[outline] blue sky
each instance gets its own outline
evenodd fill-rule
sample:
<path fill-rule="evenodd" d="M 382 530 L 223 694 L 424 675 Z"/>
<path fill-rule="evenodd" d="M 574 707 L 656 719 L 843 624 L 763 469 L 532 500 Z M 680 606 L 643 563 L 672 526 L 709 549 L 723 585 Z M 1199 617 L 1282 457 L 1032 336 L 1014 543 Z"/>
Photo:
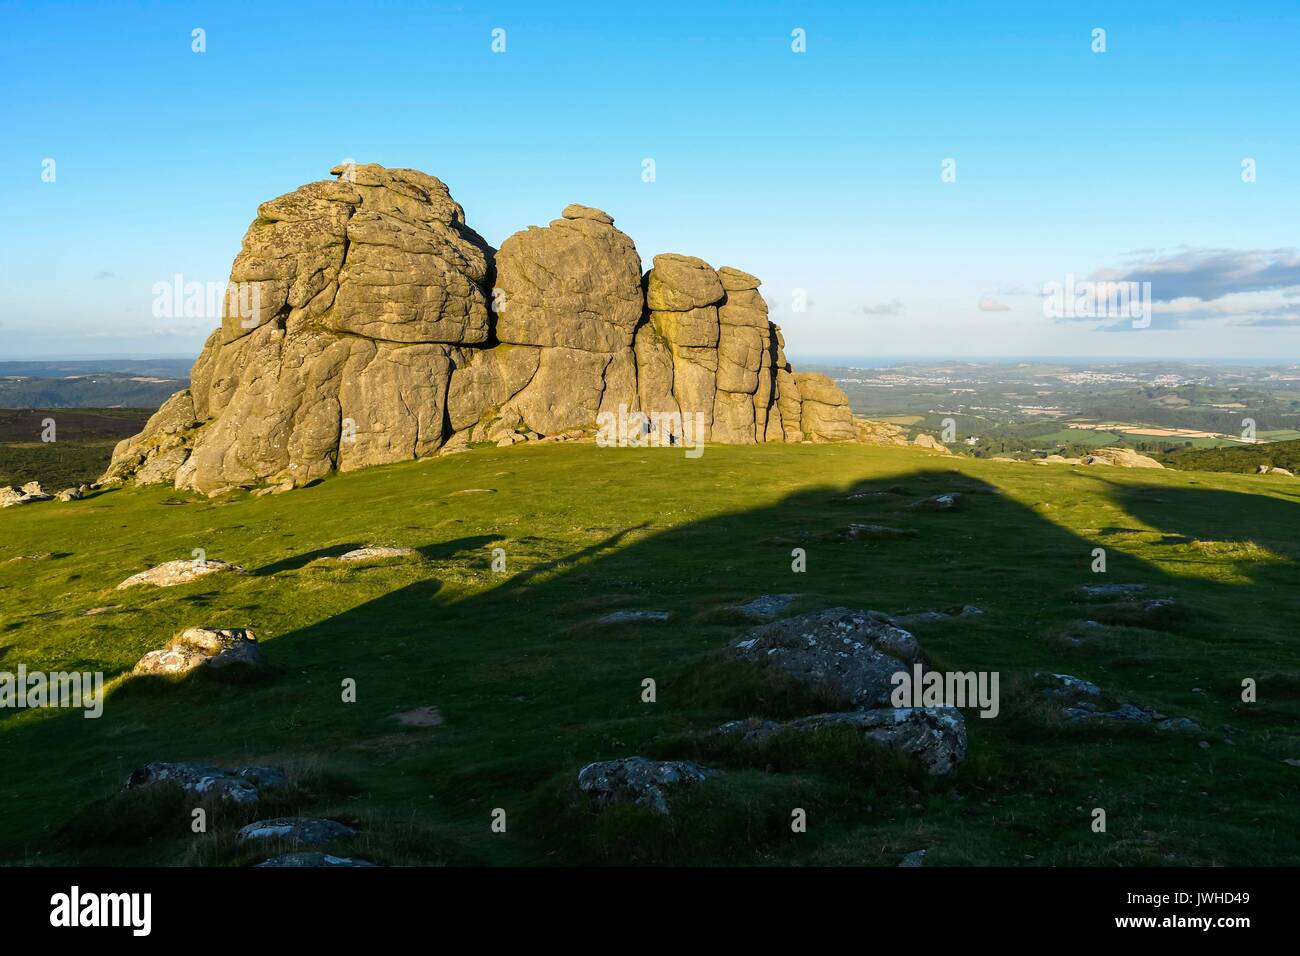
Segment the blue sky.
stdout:
<path fill-rule="evenodd" d="M 0 238 L 0 357 L 195 353 L 215 320 L 155 319 L 152 286 L 180 274 L 188 281 L 223 282 L 258 203 L 320 177 L 345 159 L 419 168 L 446 181 L 474 227 L 494 244 L 529 224 L 545 224 L 571 201 L 605 208 L 634 240 L 647 267 L 656 252 L 680 251 L 757 274 L 795 355 L 1270 357 L 1300 361 L 1300 4 L 1171 3 L 411 3 L 1 3 L 0 188 L 10 222 Z M 1041 287 L 1069 277 L 1152 281 L 1151 324 L 1045 317 Z M 206 31 L 206 53 L 192 52 L 192 29 Z M 506 52 L 491 52 L 493 29 L 505 29 Z M 943 160 L 956 159 L 956 182 L 941 181 Z M 806 53 L 791 50 L 794 29 L 806 31 Z M 1256 181 L 1242 182 L 1242 160 L 1255 160 Z M 1092 52 L 1095 28 L 1105 29 L 1106 52 Z M 642 181 L 643 159 L 655 160 L 655 182 Z M 42 181 L 44 159 L 56 161 L 54 182 Z"/>

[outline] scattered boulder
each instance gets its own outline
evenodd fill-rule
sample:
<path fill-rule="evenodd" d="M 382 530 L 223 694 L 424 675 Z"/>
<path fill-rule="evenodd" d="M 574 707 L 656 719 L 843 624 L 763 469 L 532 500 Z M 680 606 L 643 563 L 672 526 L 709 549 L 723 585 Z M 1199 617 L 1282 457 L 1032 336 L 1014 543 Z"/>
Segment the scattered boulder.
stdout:
<path fill-rule="evenodd" d="M 743 604 L 734 606 L 730 609 L 743 617 L 756 621 L 766 621 L 775 618 L 787 609 L 787 608 L 802 595 L 795 593 L 763 595 Z"/>
<path fill-rule="evenodd" d="M 280 817 L 249 823 L 238 832 L 237 839 L 241 842 L 252 840 L 277 840 L 310 845 L 322 845 L 341 838 L 355 835 L 355 830 L 339 822 L 327 819 L 300 817 Z"/>
<path fill-rule="evenodd" d="M 52 496 L 43 492 L 39 482 L 33 481 L 25 484 L 20 487 L 0 487 L 0 509 L 18 505 L 52 500 Z"/>
<path fill-rule="evenodd" d="M 283 854 L 257 864 L 256 867 L 295 867 L 327 868 L 344 867 L 350 868 L 363 867 L 373 867 L 377 865 L 364 859 L 335 856 L 317 851 L 304 851 Z"/>
<path fill-rule="evenodd" d="M 597 623 L 601 625 L 610 625 L 632 623 L 659 622 L 668 621 L 672 612 L 659 610 L 622 610 L 609 613 L 598 619 Z"/>
<path fill-rule="evenodd" d="M 1072 705 L 1081 699 L 1101 697 L 1101 689 L 1095 684 L 1072 675 L 1040 672 L 1034 674 L 1034 680 L 1040 684 L 1043 696 Z"/>
<path fill-rule="evenodd" d="M 55 498 L 61 502 L 68 502 L 83 499 L 87 490 L 87 486 L 83 485 L 79 487 L 72 487 L 66 488 L 56 493 Z"/>
<path fill-rule="evenodd" d="M 902 529 L 871 523 L 852 523 L 836 535 L 841 540 L 848 541 L 871 540 L 883 540 L 915 537 L 918 533 L 912 529 Z"/>
<path fill-rule="evenodd" d="M 728 722 L 717 729 L 720 734 L 741 734 L 743 742 L 750 744 L 761 743 L 778 734 L 808 732 L 836 726 L 848 726 L 858 729 L 873 742 L 917 759 L 929 774 L 939 776 L 950 774 L 965 757 L 967 745 L 966 723 L 959 709 L 946 707 L 924 708 L 885 707 L 875 709 L 814 715 L 784 722 L 750 720 Z"/>
<path fill-rule="evenodd" d="M 1078 592 L 1085 597 L 1103 597 L 1144 592 L 1148 590 L 1148 586 L 1144 584 L 1128 583 L 1116 583 L 1114 584 L 1085 585 L 1078 587 Z"/>
<path fill-rule="evenodd" d="M 1044 697 L 1059 707 L 1062 715 L 1068 723 L 1080 723 L 1093 720 L 1105 720 L 1154 725 L 1158 730 L 1180 732 L 1201 730 L 1197 723 L 1186 717 L 1169 717 L 1149 707 L 1119 702 L 1104 692 L 1094 683 L 1067 674 L 1035 673 L 1034 680 Z"/>
<path fill-rule="evenodd" d="M 901 615 L 894 615 L 890 618 L 894 623 L 902 627 L 909 627 L 918 624 L 943 623 L 966 617 L 978 616 L 984 613 L 980 608 L 972 605 L 951 606 L 941 611 L 931 610 Z"/>
<path fill-rule="evenodd" d="M 353 562 L 417 556 L 418 552 L 414 549 L 401 547 L 370 546 L 352 550 L 338 556 L 335 560 L 346 562 Z"/>
<path fill-rule="evenodd" d="M 188 792 L 204 796 L 212 795 L 237 804 L 255 804 L 266 791 L 285 787 L 288 781 L 283 771 L 273 767 L 253 766 L 237 768 L 219 768 L 186 762 L 176 763 L 154 762 L 132 771 L 126 784 L 128 790 L 164 784 L 175 785 Z"/>
<path fill-rule="evenodd" d="M 1168 597 L 1144 600 L 1121 601 L 1089 607 L 1089 615 L 1096 620 L 1107 625 L 1133 627 L 1158 630 L 1172 630 L 1189 618 L 1189 611 L 1173 599 Z"/>
<path fill-rule="evenodd" d="M 265 664 L 258 641 L 250 629 L 215 629 L 199 627 L 189 627 L 175 635 L 164 648 L 146 653 L 134 667 L 131 673 L 136 676 L 189 673 L 201 667 L 217 670 L 231 667 L 252 670 L 261 669 Z"/>
<path fill-rule="evenodd" d="M 393 715 L 392 719 L 397 720 L 402 726 L 424 728 L 440 726 L 444 721 L 439 707 L 430 705 L 409 710 Z"/>
<path fill-rule="evenodd" d="M 1155 459 L 1140 454 L 1130 449 L 1124 448 L 1103 448 L 1093 450 L 1081 459 L 1081 463 L 1085 465 L 1101 465 L 1131 468 L 1147 468 L 1164 469 L 1163 465 Z"/>
<path fill-rule="evenodd" d="M 120 590 L 146 584 L 161 587 L 172 587 L 188 583 L 206 575 L 224 572 L 242 574 L 247 572 L 243 568 L 215 559 L 204 560 L 179 560 L 167 562 L 145 571 L 132 575 L 117 585 L 115 589 Z"/>
<path fill-rule="evenodd" d="M 865 419 L 854 419 L 855 439 L 862 444 L 881 445 L 908 446 L 905 430 L 901 427 L 890 423 Z"/>
<path fill-rule="evenodd" d="M 721 773 L 688 761 L 655 761 L 636 756 L 627 758 L 591 763 L 581 769 L 578 778 L 578 789 L 591 795 L 597 805 L 602 807 L 615 803 L 629 803 L 650 808 L 661 814 L 670 814 L 667 791 L 682 786 L 699 784 Z"/>
<path fill-rule="evenodd" d="M 958 504 L 962 496 L 960 492 L 948 492 L 919 500 L 908 505 L 908 510 L 923 511 L 946 511 L 954 509 Z"/>
<path fill-rule="evenodd" d="M 906 853 L 898 864 L 898 868 L 909 868 L 922 866 L 927 850 L 922 849 Z"/>
<path fill-rule="evenodd" d="M 834 608 L 764 624 L 750 631 L 731 651 L 735 657 L 766 667 L 773 667 L 798 680 L 817 686 L 827 697 L 845 706 L 866 708 L 887 705 L 892 690 L 891 677 L 919 660 L 920 650 L 914 637 L 880 612 Z"/>
<path fill-rule="evenodd" d="M 953 454 L 941 441 L 928 434 L 923 433 L 917 435 L 912 444 L 918 447 L 948 455 Z"/>

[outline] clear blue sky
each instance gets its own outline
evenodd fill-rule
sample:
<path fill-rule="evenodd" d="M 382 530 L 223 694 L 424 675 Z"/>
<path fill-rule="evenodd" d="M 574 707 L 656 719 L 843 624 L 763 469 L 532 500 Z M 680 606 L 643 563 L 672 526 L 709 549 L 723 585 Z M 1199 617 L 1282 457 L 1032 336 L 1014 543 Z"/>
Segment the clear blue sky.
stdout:
<path fill-rule="evenodd" d="M 446 181 L 473 225 L 496 246 L 514 230 L 548 221 L 573 200 L 607 209 L 633 238 L 647 267 L 654 253 L 680 251 L 759 274 L 795 355 L 985 355 L 1268 356 L 1300 360 L 1300 3 L 1284 2 L 1003 3 L 358 3 L 1 3 L 0 187 L 9 221 L 0 238 L 0 357 L 196 352 L 212 322 L 153 318 L 151 286 L 161 280 L 223 281 L 258 203 L 318 178 L 344 159 L 420 168 Z M 1044 317 L 1040 289 L 1071 274 L 1154 278 L 1157 314 L 1150 328 Z M 191 52 L 192 29 L 206 30 L 206 53 Z M 941 182 L 941 162 L 956 159 L 957 182 Z M 506 30 L 506 53 L 492 53 L 492 29 Z M 791 51 L 793 29 L 806 30 L 807 52 Z M 806 289 L 808 310 L 792 312 L 793 289 Z M 1257 181 L 1242 182 L 1242 159 L 1256 160 Z M 1094 27 L 1106 30 L 1106 53 L 1092 52 Z M 656 182 L 641 181 L 644 158 L 656 160 Z M 56 181 L 42 182 L 44 159 L 55 159 Z"/>

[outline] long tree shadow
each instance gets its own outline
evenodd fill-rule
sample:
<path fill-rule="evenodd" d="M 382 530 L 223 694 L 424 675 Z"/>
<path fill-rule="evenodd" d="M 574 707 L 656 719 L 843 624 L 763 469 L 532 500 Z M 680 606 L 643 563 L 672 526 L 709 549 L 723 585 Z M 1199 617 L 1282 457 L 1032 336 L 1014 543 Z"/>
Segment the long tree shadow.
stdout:
<path fill-rule="evenodd" d="M 726 711 L 727 698 L 692 680 L 692 673 L 746 627 L 717 613 L 760 594 L 796 593 L 790 614 L 843 605 L 897 613 L 969 604 L 983 609 L 982 616 L 916 630 L 927 655 L 947 667 L 1019 675 L 1069 669 L 1130 694 L 1182 704 L 1191 685 L 1176 665 L 1153 681 L 1139 667 L 1111 666 L 1104 656 L 1062 662 L 1060 647 L 1041 636 L 1088 614 L 1074 599 L 1081 585 L 1096 583 L 1089 564 L 1097 541 L 1075 534 L 981 481 L 936 469 L 917 469 L 840 486 L 803 489 L 770 506 L 714 516 L 647 534 L 645 522 L 636 522 L 564 557 L 519 568 L 478 593 L 451 594 L 430 577 L 271 641 L 265 649 L 282 673 L 270 686 L 218 687 L 191 679 L 160 694 L 111 696 L 101 722 L 66 713 L 4 729 L 5 749 L 36 770 L 8 786 L 7 812 L 43 816 L 42 789 L 70 777 L 90 792 L 150 760 L 233 761 L 290 753 L 349 754 L 348 764 L 374 774 L 367 786 L 400 802 L 437 796 L 438 812 L 457 818 L 528 798 L 543 782 L 585 761 L 628 755 L 671 733 L 709 728 L 722 719 L 754 716 Z M 1197 611 L 1154 656 L 1169 664 L 1195 642 L 1194 668 L 1225 668 L 1261 651 L 1259 634 L 1293 643 L 1266 666 L 1295 667 L 1293 595 L 1274 588 L 1166 574 L 1152 559 L 1115 550 L 1105 580 L 1136 583 L 1184 601 Z M 1162 488 L 1156 492 L 1114 481 L 1111 498 L 1133 516 L 1181 537 L 1219 540 L 1244 537 L 1295 540 L 1300 514 L 1284 500 L 1222 491 Z M 393 716 L 404 709 L 436 704 L 445 720 L 438 746 L 422 746 L 368 771 L 365 741 L 394 734 Z M 419 549 L 426 557 L 448 562 L 503 539 L 481 535 L 428 543 Z M 612 607 L 669 611 L 668 621 L 599 626 L 597 619 Z M 893 527 L 912 535 L 838 542 L 836 534 L 853 522 Z M 913 510 L 914 498 L 961 489 L 960 505 L 949 511 Z M 258 574 L 296 570 L 339 549 L 327 548 L 265 566 Z M 1295 573 L 1294 551 L 1266 570 L 1269 585 Z M 641 697 L 646 677 L 658 681 L 658 701 L 649 709 Z M 355 682 L 354 703 L 339 692 L 347 681 Z"/>

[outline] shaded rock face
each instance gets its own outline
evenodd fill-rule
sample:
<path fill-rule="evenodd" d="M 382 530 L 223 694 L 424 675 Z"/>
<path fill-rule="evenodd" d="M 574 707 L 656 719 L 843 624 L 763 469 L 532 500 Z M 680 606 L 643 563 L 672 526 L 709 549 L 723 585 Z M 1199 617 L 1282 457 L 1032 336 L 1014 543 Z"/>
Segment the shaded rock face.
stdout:
<path fill-rule="evenodd" d="M 190 388 L 171 397 L 138 434 L 119 443 L 102 483 L 168 484 L 213 496 L 238 488 L 298 488 L 331 473 L 458 450 L 480 441 L 501 444 L 595 433 L 599 414 L 642 411 L 703 424 L 693 439 L 730 443 L 855 440 L 856 432 L 844 393 L 823 375 L 796 375 L 785 360 L 783 335 L 768 319 L 757 277 L 673 252 L 658 256 L 645 276 L 633 241 L 602 211 L 573 203 L 547 226 L 522 229 L 494 250 L 471 228 L 443 182 L 416 170 L 351 165 L 332 170 L 338 179 L 312 183 L 261 205 L 233 265 L 224 313 L 193 368 Z"/>

